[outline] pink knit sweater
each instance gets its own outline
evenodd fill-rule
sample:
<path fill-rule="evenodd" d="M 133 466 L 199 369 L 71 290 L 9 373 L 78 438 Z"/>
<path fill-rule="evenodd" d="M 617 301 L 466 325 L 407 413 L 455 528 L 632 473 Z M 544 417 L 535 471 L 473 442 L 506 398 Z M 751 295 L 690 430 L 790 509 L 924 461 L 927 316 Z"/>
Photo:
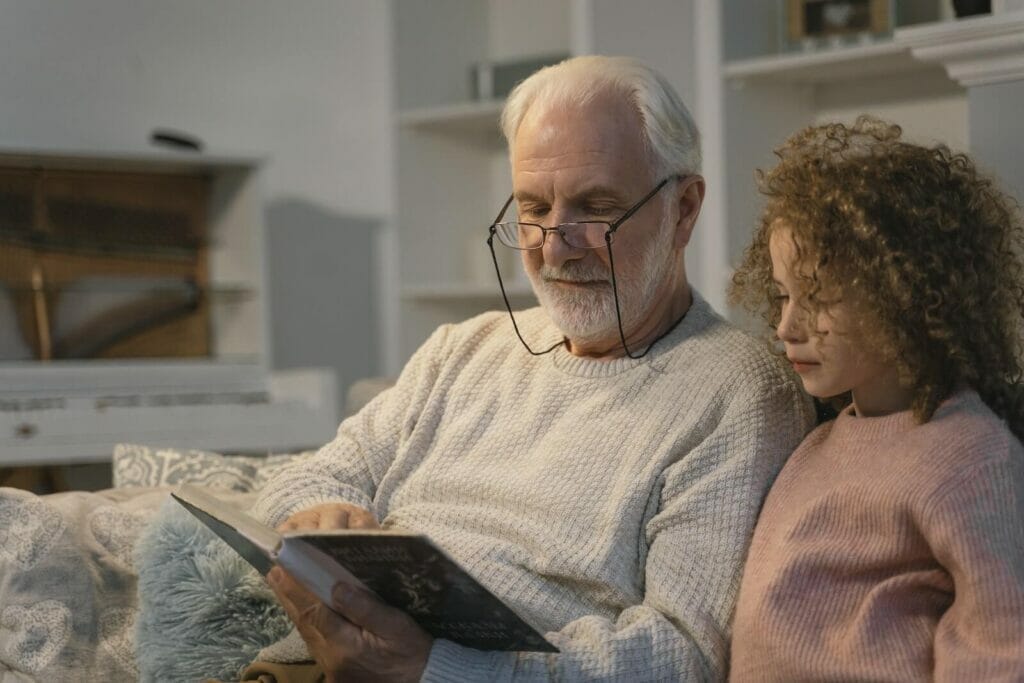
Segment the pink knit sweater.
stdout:
<path fill-rule="evenodd" d="M 962 392 L 944 403 L 929 423 L 916 425 L 909 411 L 879 418 L 856 417 L 851 409 L 811 433 L 791 457 L 769 493 L 754 533 L 734 618 L 730 679 L 737 681 L 918 681 L 1024 681 L 1024 448 L 974 392 Z"/>

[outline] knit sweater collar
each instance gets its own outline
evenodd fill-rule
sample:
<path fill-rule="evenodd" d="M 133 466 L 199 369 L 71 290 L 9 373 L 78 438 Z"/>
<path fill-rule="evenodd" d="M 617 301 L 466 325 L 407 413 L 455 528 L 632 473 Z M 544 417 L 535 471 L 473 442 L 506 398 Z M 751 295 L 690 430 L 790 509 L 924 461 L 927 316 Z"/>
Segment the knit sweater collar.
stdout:
<path fill-rule="evenodd" d="M 691 285 L 692 303 L 681 322 L 667 335 L 656 343 L 649 353 L 640 359 L 633 359 L 626 356 L 608 360 L 577 356 L 572 354 L 565 345 L 560 345 L 549 356 L 550 360 L 557 369 L 567 374 L 582 377 L 610 377 L 640 367 L 646 367 L 655 360 L 673 352 L 685 340 L 699 333 L 714 323 L 718 318 L 717 314 Z"/>
<path fill-rule="evenodd" d="M 904 432 L 918 425 L 911 409 L 877 417 L 865 417 L 856 415 L 854 407 L 851 403 L 839 413 L 832 427 L 831 436 L 851 441 L 875 441 L 885 439 Z M 974 406 L 975 402 L 981 400 L 973 390 L 964 390 L 954 394 L 941 403 L 933 415 L 932 420 L 938 420 L 946 413 L 958 406 Z"/>

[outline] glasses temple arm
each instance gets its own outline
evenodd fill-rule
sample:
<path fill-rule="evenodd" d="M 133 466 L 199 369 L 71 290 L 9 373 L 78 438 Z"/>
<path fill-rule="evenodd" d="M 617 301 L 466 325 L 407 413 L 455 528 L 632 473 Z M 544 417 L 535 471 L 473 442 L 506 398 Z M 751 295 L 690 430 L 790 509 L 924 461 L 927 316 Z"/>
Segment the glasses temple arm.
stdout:
<path fill-rule="evenodd" d="M 495 232 L 495 228 L 493 224 L 489 231 L 489 235 L 487 241 L 503 299 L 508 312 L 515 332 L 521 343 L 531 355 L 538 356 L 549 353 L 563 344 L 564 340 L 559 341 L 544 351 L 534 351 L 525 341 L 519 329 L 506 292 L 500 272 L 493 244 L 493 240 Z M 501 213 L 504 214 L 504 207 Z M 499 220 L 502 214 L 499 214 Z"/>
<path fill-rule="evenodd" d="M 499 213 L 496 217 L 492 224 L 497 224 L 503 217 L 508 208 L 512 202 L 514 198 L 514 194 L 510 194 L 509 198 L 506 201 L 502 207 Z"/>
<path fill-rule="evenodd" d="M 683 176 L 675 174 L 669 176 L 664 179 L 653 189 L 632 207 L 609 228 L 609 232 L 614 233 L 627 220 L 638 211 L 671 180 L 676 179 L 681 179 Z"/>

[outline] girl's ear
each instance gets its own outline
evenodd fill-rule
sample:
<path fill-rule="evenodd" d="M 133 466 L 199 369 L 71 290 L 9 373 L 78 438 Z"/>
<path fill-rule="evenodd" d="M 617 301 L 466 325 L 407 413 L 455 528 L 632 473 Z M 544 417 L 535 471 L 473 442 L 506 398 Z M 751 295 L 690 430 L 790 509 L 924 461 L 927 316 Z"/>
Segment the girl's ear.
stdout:
<path fill-rule="evenodd" d="M 687 246 L 691 238 L 693 230 L 701 208 L 705 193 L 705 182 L 703 177 L 699 175 L 692 175 L 684 178 L 677 183 L 676 194 L 678 214 L 673 245 L 675 249 L 681 249 Z"/>

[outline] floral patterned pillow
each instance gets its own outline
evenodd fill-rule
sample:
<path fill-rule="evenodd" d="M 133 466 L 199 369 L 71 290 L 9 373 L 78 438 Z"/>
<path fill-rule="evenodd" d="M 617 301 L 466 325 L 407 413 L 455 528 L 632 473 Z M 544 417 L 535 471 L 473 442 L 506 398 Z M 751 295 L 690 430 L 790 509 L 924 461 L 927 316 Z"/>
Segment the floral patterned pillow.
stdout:
<path fill-rule="evenodd" d="M 113 483 L 115 488 L 138 486 L 144 487 L 174 485 L 188 483 L 241 492 L 258 490 L 282 469 L 298 458 L 309 455 L 314 451 L 291 454 L 260 456 L 235 456 L 197 450 L 180 450 L 169 448 L 159 448 L 133 444 L 119 444 L 114 447 L 113 460 Z"/>

